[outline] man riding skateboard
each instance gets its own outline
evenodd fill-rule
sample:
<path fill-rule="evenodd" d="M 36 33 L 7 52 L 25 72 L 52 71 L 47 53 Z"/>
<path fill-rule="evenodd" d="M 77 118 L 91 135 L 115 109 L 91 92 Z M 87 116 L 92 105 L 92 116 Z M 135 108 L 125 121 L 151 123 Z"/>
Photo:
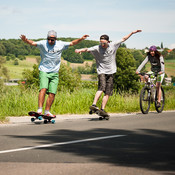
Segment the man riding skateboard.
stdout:
<path fill-rule="evenodd" d="M 88 37 L 88 35 L 84 35 L 84 36 L 78 39 L 74 40 L 70 42 L 57 41 L 57 34 L 54 30 L 50 30 L 52 31 L 49 31 L 47 36 L 47 40 L 43 40 L 35 42 L 36 41 L 28 40 L 25 35 L 21 35 L 20 38 L 26 43 L 33 46 L 37 47 L 40 51 L 41 61 L 39 66 L 39 70 L 40 90 L 38 100 L 38 108 L 37 113 L 42 114 L 43 106 L 45 98 L 46 93 L 48 93 L 48 97 L 46 103 L 44 114 L 45 115 L 52 117 L 57 117 L 49 112 L 52 104 L 54 101 L 57 90 L 58 83 L 59 79 L 59 74 L 58 74 L 61 62 L 61 57 L 62 51 L 67 49 L 70 46 L 76 45 L 77 44 Z"/>
<path fill-rule="evenodd" d="M 99 109 L 96 105 L 103 92 L 105 94 L 102 100 L 101 109 L 101 111 L 104 111 L 106 105 L 109 98 L 110 95 L 111 97 L 113 90 L 113 85 L 114 73 L 115 75 L 117 69 L 116 64 L 116 54 L 117 50 L 122 42 L 126 41 L 130 36 L 136 33 L 141 32 L 141 30 L 137 30 L 130 33 L 130 34 L 124 37 L 120 40 L 116 42 L 110 42 L 109 40 L 109 36 L 107 35 L 102 35 L 100 38 L 100 45 L 98 45 L 88 48 L 76 49 L 75 52 L 80 54 L 83 52 L 90 52 L 94 57 L 96 61 L 98 78 L 98 91 L 96 92 L 92 106 L 90 106 L 90 110 L 99 110 Z"/>

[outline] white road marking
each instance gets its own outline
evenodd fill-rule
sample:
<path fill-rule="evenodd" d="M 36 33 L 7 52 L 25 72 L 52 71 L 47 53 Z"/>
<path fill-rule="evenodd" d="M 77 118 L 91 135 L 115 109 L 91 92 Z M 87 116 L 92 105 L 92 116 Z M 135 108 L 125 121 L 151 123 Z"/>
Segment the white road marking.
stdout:
<path fill-rule="evenodd" d="M 126 136 L 127 135 L 110 135 L 112 136 L 108 136 L 100 137 L 92 138 L 80 140 L 70 141 L 57 143 L 49 144 L 41 145 L 30 147 L 23 148 L 13 149 L 0 151 L 0 154 L 14 152 L 24 151 L 29 150 L 41 148 L 51 147 L 55 146 L 64 145 L 77 143 L 86 142 L 101 140 L 114 138 Z"/>

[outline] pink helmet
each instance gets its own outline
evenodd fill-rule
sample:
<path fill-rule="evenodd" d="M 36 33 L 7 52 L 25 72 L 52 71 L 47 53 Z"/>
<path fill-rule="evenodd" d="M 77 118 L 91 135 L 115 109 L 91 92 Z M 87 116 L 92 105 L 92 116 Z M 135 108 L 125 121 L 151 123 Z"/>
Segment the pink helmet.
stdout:
<path fill-rule="evenodd" d="M 157 50 L 156 45 L 155 47 L 154 45 L 150 47 L 149 50 L 150 51 L 156 51 Z"/>

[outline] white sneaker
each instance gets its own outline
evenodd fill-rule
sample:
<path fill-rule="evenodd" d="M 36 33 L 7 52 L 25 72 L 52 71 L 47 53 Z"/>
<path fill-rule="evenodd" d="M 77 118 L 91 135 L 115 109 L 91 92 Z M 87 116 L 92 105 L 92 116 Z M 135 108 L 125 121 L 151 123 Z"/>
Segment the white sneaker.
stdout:
<path fill-rule="evenodd" d="M 56 115 L 54 115 L 49 112 L 46 113 L 45 111 L 44 115 L 51 117 L 56 118 Z"/>
<path fill-rule="evenodd" d="M 42 114 L 42 109 L 38 109 L 37 112 L 38 114 Z"/>

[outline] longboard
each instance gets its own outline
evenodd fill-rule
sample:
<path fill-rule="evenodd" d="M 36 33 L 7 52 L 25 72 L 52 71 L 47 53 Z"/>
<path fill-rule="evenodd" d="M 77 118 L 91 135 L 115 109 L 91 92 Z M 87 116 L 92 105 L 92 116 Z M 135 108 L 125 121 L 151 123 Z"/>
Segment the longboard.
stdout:
<path fill-rule="evenodd" d="M 55 120 L 52 120 L 56 117 L 52 117 L 42 114 L 40 114 L 34 111 L 31 111 L 27 113 L 31 116 L 34 116 L 31 118 L 31 122 L 33 122 L 38 119 L 39 120 L 40 120 L 44 119 L 44 123 L 47 124 L 49 122 L 51 122 L 53 125 L 55 122 Z"/>
<path fill-rule="evenodd" d="M 99 119 L 99 120 L 103 120 L 104 119 L 109 120 L 109 116 L 110 118 L 109 114 L 101 110 L 97 107 L 93 106 L 90 106 L 90 109 L 89 114 L 91 114 L 95 113 L 100 116 Z"/>

